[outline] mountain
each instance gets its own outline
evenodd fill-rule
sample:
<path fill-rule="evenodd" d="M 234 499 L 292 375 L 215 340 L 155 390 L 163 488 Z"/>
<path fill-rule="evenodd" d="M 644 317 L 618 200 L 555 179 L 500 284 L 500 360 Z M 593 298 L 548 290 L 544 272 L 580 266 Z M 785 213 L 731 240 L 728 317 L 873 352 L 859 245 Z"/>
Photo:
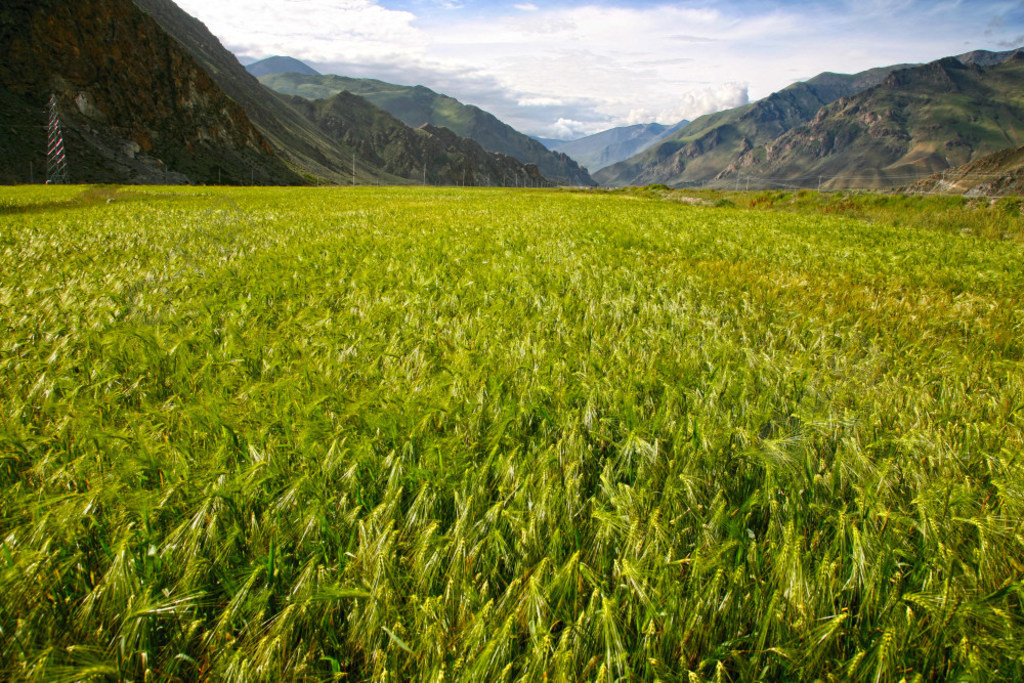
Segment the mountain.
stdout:
<path fill-rule="evenodd" d="M 742 155 L 754 148 L 765 144 L 794 127 L 811 120 L 822 106 L 874 86 L 903 65 L 878 68 L 852 75 L 825 72 L 807 81 L 795 83 L 754 103 L 700 117 L 639 154 L 596 172 L 594 176 L 599 184 L 611 186 L 660 183 L 675 185 L 703 185 L 712 181 Z"/>
<path fill-rule="evenodd" d="M 739 174 L 756 178 L 785 179 L 796 184 L 814 185 L 816 176 L 823 178 L 823 188 L 882 187 L 907 184 L 908 180 L 973 161 L 988 154 L 1024 144 L 1024 53 L 1014 53 L 1007 61 L 990 66 L 962 63 L 954 57 L 891 73 L 880 85 L 823 107 L 810 122 L 794 128 L 760 148 L 751 149 L 718 177 L 720 181 Z"/>
<path fill-rule="evenodd" d="M 593 172 L 628 158 L 645 150 L 689 123 L 684 120 L 672 126 L 666 126 L 658 123 L 642 124 L 615 128 L 568 142 L 557 142 L 549 148 L 566 154 Z"/>
<path fill-rule="evenodd" d="M 472 139 L 460 137 L 448 129 L 427 124 L 415 130 L 362 98 L 347 92 L 342 92 L 325 99 L 309 100 L 295 96 L 289 98 L 289 103 L 328 136 L 354 148 L 361 159 L 396 176 L 436 185 L 509 186 L 551 187 L 555 184 L 542 177 L 536 165 L 525 165 L 513 157 L 488 152 Z"/>
<path fill-rule="evenodd" d="M 964 194 L 968 196 L 991 196 L 1024 195 L 1024 146 L 1002 150 L 982 157 L 966 164 L 931 175 L 906 188 L 908 192 L 923 193 Z"/>
<path fill-rule="evenodd" d="M 424 124 L 446 127 L 459 135 L 474 139 L 486 150 L 512 156 L 523 162 L 536 164 L 543 175 L 562 184 L 579 185 L 592 185 L 593 181 L 586 169 L 563 153 L 549 151 L 543 144 L 517 131 L 487 112 L 421 86 L 402 86 L 371 79 L 361 79 L 332 75 L 317 76 L 292 73 L 264 75 L 259 81 L 277 92 L 313 100 L 327 98 L 344 90 L 363 97 L 412 127 L 418 127 Z"/>
<path fill-rule="evenodd" d="M 301 180 L 274 152 L 240 107 L 229 98 L 185 50 L 129 0 L 77 0 L 74 4 L 57 0 L 6 0 L 0 12 L 0 146 L 0 183 L 39 182 L 45 171 L 47 104 L 52 92 L 61 117 L 70 175 L 73 182 L 93 182 L 283 184 Z"/>
<path fill-rule="evenodd" d="M 542 144 L 550 150 L 555 150 L 553 149 L 557 147 L 571 141 L 566 140 L 547 138 L 535 136 L 529 136 Z"/>
<path fill-rule="evenodd" d="M 955 58 L 962 63 L 967 65 L 974 64 L 981 66 L 993 66 L 1004 62 L 1021 52 L 1023 48 L 1019 48 L 1011 50 L 998 52 L 994 52 L 983 50 L 977 50 L 962 54 Z"/>
<path fill-rule="evenodd" d="M 863 179 L 867 186 L 877 186 L 895 177 L 893 173 L 880 172 L 872 175 L 871 162 L 866 159 L 826 165 L 820 169 L 813 163 L 793 163 L 788 166 L 761 167 L 763 159 L 781 136 L 802 125 L 810 123 L 824 107 L 880 86 L 894 73 L 923 66 L 901 64 L 873 69 L 856 74 L 823 73 L 807 81 L 796 83 L 757 102 L 702 117 L 639 154 L 595 173 L 594 177 L 601 185 L 618 186 L 637 184 L 662 183 L 679 186 L 733 187 L 739 176 L 761 176 L 763 185 L 781 184 L 788 185 L 798 178 L 803 186 L 818 186 L 818 175 L 845 175 L 847 180 L 838 179 L 831 185 L 827 178 L 822 179 L 825 187 L 843 187 L 860 183 L 862 177 L 850 175 L 866 169 L 868 177 Z M 1020 50 L 997 52 L 979 50 L 961 55 L 957 61 L 972 68 L 985 68 L 1005 63 L 1019 56 Z M 947 163 L 959 163 L 959 158 L 954 155 Z M 920 174 L 926 169 L 906 169 Z M 935 91 L 934 96 L 942 98 L 945 94 Z"/>
<path fill-rule="evenodd" d="M 300 74 L 318 76 L 318 72 L 299 60 L 290 57 L 282 56 L 274 56 L 245 65 L 245 69 L 254 76 L 258 77 L 273 74 L 294 72 Z"/>
<path fill-rule="evenodd" d="M 329 137 L 276 93 L 261 85 L 199 20 L 187 14 L 170 0 L 134 0 L 135 4 L 157 21 L 164 30 L 186 49 L 228 95 L 243 108 L 257 129 L 261 132 L 281 158 L 298 171 L 310 182 L 317 178 L 330 183 L 350 183 L 352 179 L 352 156 L 356 153 L 357 183 L 400 183 L 409 181 L 384 172 L 360 157 L 355 149 Z"/>
<path fill-rule="evenodd" d="M 242 105 L 255 123 L 284 158 L 307 174 L 340 184 L 357 183 L 417 183 L 423 181 L 423 164 L 427 164 L 426 182 L 437 184 L 501 184 L 504 177 L 531 185 L 551 184 L 535 170 L 517 161 L 486 154 L 475 145 L 440 131 L 416 131 L 364 99 L 353 95 L 342 98 L 328 97 L 316 102 L 280 94 L 265 87 L 197 20 L 181 10 L 169 0 L 135 0 L 202 63 L 229 95 Z M 273 64 L 301 63 L 289 58 L 278 58 Z"/>

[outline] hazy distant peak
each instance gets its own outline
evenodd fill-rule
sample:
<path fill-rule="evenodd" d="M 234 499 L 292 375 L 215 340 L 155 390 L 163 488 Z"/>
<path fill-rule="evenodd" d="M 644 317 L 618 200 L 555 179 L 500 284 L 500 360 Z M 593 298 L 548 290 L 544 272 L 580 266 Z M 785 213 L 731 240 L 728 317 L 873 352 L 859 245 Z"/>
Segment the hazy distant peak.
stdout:
<path fill-rule="evenodd" d="M 305 75 L 320 75 L 318 72 L 299 60 L 291 57 L 283 56 L 274 56 L 248 64 L 245 68 L 248 72 L 254 76 L 259 77 L 267 75 L 285 73 L 297 73 Z"/>
<path fill-rule="evenodd" d="M 985 50 L 976 50 L 956 56 L 956 59 L 962 63 L 967 65 L 990 66 L 1000 64 L 1021 54 L 1024 47 L 1020 47 L 1011 50 L 996 52 Z"/>

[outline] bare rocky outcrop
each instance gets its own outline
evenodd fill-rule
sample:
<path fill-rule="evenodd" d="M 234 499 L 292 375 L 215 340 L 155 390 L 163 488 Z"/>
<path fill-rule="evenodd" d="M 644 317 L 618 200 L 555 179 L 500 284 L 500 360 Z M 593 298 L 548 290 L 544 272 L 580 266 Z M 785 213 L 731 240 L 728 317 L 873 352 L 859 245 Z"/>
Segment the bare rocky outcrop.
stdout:
<path fill-rule="evenodd" d="M 972 162 L 931 175 L 905 188 L 907 192 L 915 193 L 962 194 L 968 196 L 1024 196 L 1024 147 L 1017 147 L 1000 151 L 983 157 Z"/>
<path fill-rule="evenodd" d="M 53 0 L 7 0 L 0 16 L 0 98 L 4 105 L 0 125 L 0 151 L 4 159 L 0 182 L 28 182 L 31 170 L 45 165 L 46 102 L 55 93 L 63 122 L 72 180 L 80 182 L 207 182 L 277 184 L 301 181 L 273 152 L 239 105 L 226 96 L 203 69 L 149 17 L 128 0 L 78 0 L 72 3 Z"/>

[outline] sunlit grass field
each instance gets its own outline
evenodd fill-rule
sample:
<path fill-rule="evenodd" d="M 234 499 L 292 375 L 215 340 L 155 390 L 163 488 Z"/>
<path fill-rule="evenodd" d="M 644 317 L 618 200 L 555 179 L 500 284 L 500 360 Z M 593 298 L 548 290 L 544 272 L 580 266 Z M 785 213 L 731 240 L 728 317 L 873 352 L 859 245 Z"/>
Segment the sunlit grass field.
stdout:
<path fill-rule="evenodd" d="M 822 212 L 693 206 L 637 193 L 436 189 L 128 189 L 0 188 L 0 678 L 43 680 L 455 680 L 478 681 L 1021 680 L 1024 676 L 1024 248 L 1019 231 L 974 230 L 966 212 L 964 228 L 854 219 Z"/>

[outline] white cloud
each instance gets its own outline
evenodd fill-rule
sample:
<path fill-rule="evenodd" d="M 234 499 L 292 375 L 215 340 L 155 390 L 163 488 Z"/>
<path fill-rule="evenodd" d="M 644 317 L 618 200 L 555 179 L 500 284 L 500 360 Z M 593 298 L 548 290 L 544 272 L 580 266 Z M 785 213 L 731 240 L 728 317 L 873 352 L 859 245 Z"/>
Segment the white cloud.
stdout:
<path fill-rule="evenodd" d="M 243 2 L 235 0 L 175 0 L 181 8 L 202 20 L 212 32 L 236 50 L 261 57 L 279 54 L 314 61 L 331 61 L 341 59 L 351 61 L 422 55 L 429 42 L 428 36 L 412 25 L 416 17 L 410 12 L 387 9 L 374 0 L 247 0 Z"/>
<path fill-rule="evenodd" d="M 721 86 L 703 88 L 690 91 L 681 95 L 676 104 L 666 109 L 654 110 L 642 107 L 630 110 L 625 119 L 627 124 L 646 123 L 654 121 L 674 123 L 684 119 L 693 120 L 702 115 L 748 104 L 750 100 L 746 84 L 728 83 Z"/>
<path fill-rule="evenodd" d="M 538 6 L 532 3 L 524 3 L 520 4 L 514 4 L 515 9 L 522 11 L 536 11 L 539 9 Z"/>
<path fill-rule="evenodd" d="M 545 136 L 557 139 L 563 139 L 567 140 L 580 138 L 593 133 L 599 132 L 601 129 L 595 130 L 593 126 L 589 126 L 583 122 L 570 119 L 560 118 L 556 122 L 544 131 Z"/>
<path fill-rule="evenodd" d="M 560 106 L 564 103 L 560 98 L 541 96 L 537 96 L 533 97 L 524 97 L 517 100 L 517 105 L 523 107 L 547 107 Z"/>

